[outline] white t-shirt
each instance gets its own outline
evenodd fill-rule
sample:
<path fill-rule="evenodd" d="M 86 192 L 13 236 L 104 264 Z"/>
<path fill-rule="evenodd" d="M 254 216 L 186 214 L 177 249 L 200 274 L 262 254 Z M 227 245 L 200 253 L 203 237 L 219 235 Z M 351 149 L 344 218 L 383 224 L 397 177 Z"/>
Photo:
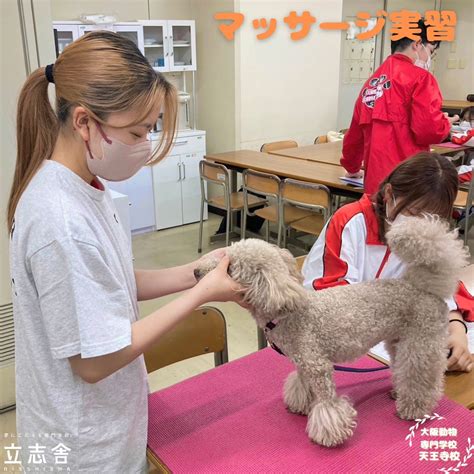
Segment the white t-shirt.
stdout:
<path fill-rule="evenodd" d="M 98 383 L 88 384 L 72 372 L 68 358 L 78 354 L 85 358 L 100 356 L 118 351 L 131 344 L 131 324 L 138 319 L 137 291 L 132 262 L 130 240 L 122 229 L 109 191 L 96 189 L 63 165 L 47 159 L 29 184 L 18 203 L 10 244 L 10 261 L 14 314 L 16 358 L 17 439 L 24 468 L 68 468 L 69 472 L 106 473 L 129 473 L 146 472 L 147 414 L 148 382 L 143 356 Z"/>

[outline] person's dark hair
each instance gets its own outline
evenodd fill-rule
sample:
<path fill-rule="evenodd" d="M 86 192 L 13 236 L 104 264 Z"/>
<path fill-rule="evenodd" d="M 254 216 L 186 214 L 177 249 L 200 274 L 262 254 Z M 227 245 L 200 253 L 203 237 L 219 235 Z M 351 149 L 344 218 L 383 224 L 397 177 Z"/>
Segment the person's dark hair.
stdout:
<path fill-rule="evenodd" d="M 467 107 L 462 110 L 460 114 L 460 117 L 461 121 L 466 120 L 464 121 L 469 121 L 474 120 L 474 106 L 470 106 L 472 107 Z"/>
<path fill-rule="evenodd" d="M 394 218 L 405 209 L 409 208 L 436 215 L 444 219 L 449 219 L 452 213 L 453 205 L 457 195 L 459 182 L 456 168 L 448 159 L 436 153 L 421 152 L 399 164 L 380 185 L 377 193 L 371 197 L 375 205 L 375 209 L 379 224 L 380 241 L 385 241 L 385 232 L 386 212 L 385 191 L 387 184 L 391 185 L 393 195 L 397 202 L 394 212 Z"/>
<path fill-rule="evenodd" d="M 434 45 L 436 50 L 439 46 L 441 41 L 428 41 L 427 36 L 427 31 L 428 27 L 424 24 L 425 20 L 423 19 L 418 21 L 418 27 L 421 31 L 417 34 L 420 38 L 423 45 L 429 44 Z M 393 54 L 397 52 L 401 52 L 405 50 L 414 40 L 406 37 L 400 39 L 396 41 L 391 41 L 391 53 Z"/>

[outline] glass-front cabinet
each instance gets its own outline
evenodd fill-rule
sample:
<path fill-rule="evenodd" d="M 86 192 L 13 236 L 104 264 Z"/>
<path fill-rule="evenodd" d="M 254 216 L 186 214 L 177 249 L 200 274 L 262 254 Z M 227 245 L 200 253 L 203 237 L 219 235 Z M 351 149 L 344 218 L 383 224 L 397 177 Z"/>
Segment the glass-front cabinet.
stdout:
<path fill-rule="evenodd" d="M 167 21 L 147 21 L 145 20 L 140 22 L 142 26 L 143 30 L 144 44 L 143 53 L 150 63 L 157 71 L 164 72 L 169 71 L 169 53 L 168 28 Z"/>
<path fill-rule="evenodd" d="M 137 22 L 123 22 L 111 24 L 86 24 L 78 22 L 53 22 L 54 36 L 57 56 L 63 51 L 65 47 L 81 36 L 89 32 L 99 30 L 106 30 L 113 31 L 128 38 L 134 42 L 156 71 L 167 72 L 195 71 L 197 67 L 196 62 L 195 22 L 182 20 L 141 20 Z"/>
<path fill-rule="evenodd" d="M 144 28 L 140 25 L 136 23 L 128 22 L 130 23 L 117 23 L 113 25 L 113 31 L 131 40 L 140 50 L 143 54 L 144 48 Z"/>
<path fill-rule="evenodd" d="M 195 21 L 168 21 L 168 30 L 170 42 L 170 71 L 181 71 L 196 70 L 196 59 L 195 36 Z"/>
<path fill-rule="evenodd" d="M 54 40 L 55 44 L 56 56 L 58 56 L 64 49 L 67 46 L 77 39 L 79 36 L 78 23 L 59 23 L 53 22 L 53 28 Z"/>

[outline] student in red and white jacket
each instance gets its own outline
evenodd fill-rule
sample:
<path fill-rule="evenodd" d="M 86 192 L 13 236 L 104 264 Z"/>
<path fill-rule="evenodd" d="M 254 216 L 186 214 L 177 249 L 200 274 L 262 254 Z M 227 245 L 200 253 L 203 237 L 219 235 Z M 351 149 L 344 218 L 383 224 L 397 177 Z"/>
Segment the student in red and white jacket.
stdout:
<path fill-rule="evenodd" d="M 325 227 L 306 259 L 303 267 L 304 287 L 318 291 L 334 286 L 351 284 L 381 278 L 399 278 L 404 270 L 404 264 L 391 252 L 385 242 L 385 234 L 390 224 L 398 214 L 407 215 L 416 215 L 427 212 L 447 219 L 451 214 L 458 187 L 458 179 L 455 167 L 447 160 L 439 155 L 425 152 L 399 164 L 381 185 L 377 194 L 371 200 L 366 193 L 361 200 L 344 206 L 337 210 Z M 456 294 L 447 302 L 449 310 L 449 347 L 453 351 L 447 362 L 449 370 L 471 371 L 474 365 L 468 346 L 466 321 L 474 322 L 474 287 L 468 288 L 461 282 Z"/>
<path fill-rule="evenodd" d="M 351 125 L 344 138 L 341 164 L 346 170 L 348 176 L 360 177 L 364 175 L 364 191 L 369 194 L 377 192 L 379 185 L 400 162 L 421 151 L 429 151 L 429 146 L 443 141 L 449 135 L 451 124 L 460 117 L 449 118 L 441 111 L 442 103 L 442 96 L 436 79 L 429 71 L 431 56 L 439 45 L 439 42 L 428 42 L 426 34 L 427 28 L 421 20 L 418 26 L 421 30 L 418 42 L 406 37 L 392 43 L 392 53 L 365 83 L 357 99 L 354 109 Z"/>

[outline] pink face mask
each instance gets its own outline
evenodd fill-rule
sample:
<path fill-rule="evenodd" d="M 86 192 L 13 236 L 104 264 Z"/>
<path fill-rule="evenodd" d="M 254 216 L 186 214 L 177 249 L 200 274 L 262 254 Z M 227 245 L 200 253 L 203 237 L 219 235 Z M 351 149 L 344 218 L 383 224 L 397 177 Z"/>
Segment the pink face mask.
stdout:
<path fill-rule="evenodd" d="M 87 166 L 92 174 L 110 181 L 120 181 L 128 179 L 137 173 L 149 160 L 152 154 L 152 146 L 151 141 L 147 140 L 134 145 L 127 145 L 115 138 L 112 140 L 106 136 L 100 124 L 96 122 L 96 125 L 102 137 L 100 144 L 102 151 L 102 157 L 93 156 L 88 142 L 86 142 L 87 152 L 86 156 L 87 162 Z"/>

